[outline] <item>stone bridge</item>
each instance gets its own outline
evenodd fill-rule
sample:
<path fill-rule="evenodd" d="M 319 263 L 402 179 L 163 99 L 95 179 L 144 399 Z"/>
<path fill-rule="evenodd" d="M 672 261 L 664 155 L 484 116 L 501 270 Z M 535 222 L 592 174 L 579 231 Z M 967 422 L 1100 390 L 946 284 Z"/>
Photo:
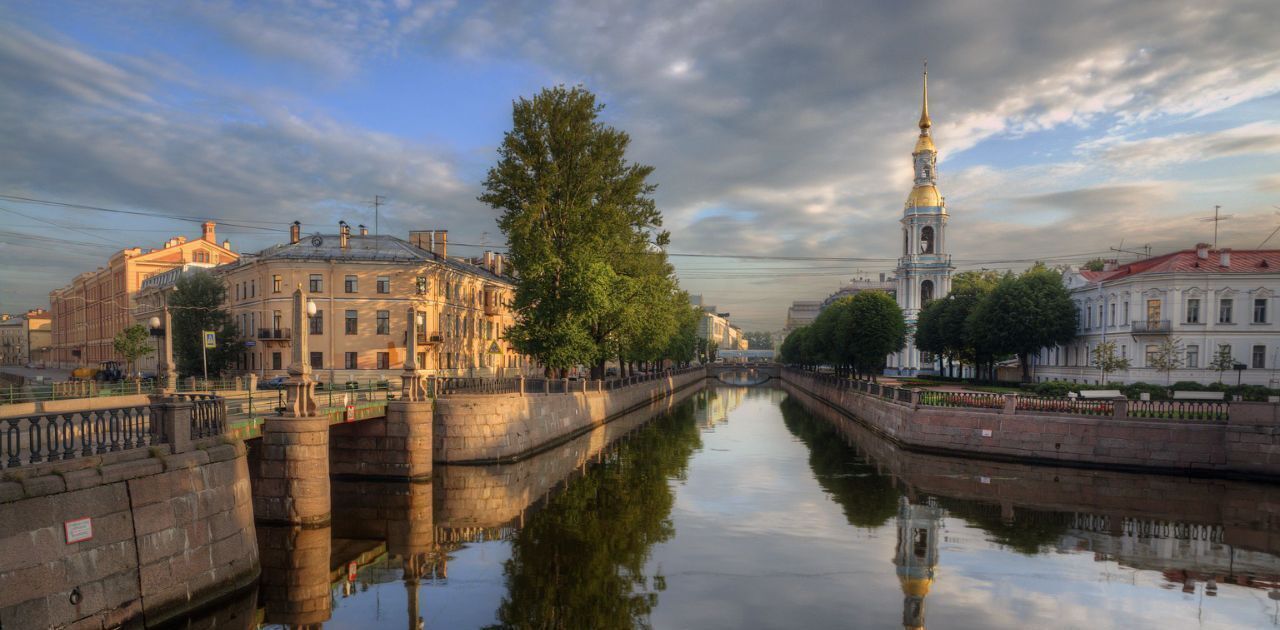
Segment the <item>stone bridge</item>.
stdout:
<path fill-rule="evenodd" d="M 782 375 L 782 365 L 775 363 L 719 363 L 707 365 L 707 376 L 728 384 L 753 386 L 762 384 L 772 379 L 780 379 Z"/>

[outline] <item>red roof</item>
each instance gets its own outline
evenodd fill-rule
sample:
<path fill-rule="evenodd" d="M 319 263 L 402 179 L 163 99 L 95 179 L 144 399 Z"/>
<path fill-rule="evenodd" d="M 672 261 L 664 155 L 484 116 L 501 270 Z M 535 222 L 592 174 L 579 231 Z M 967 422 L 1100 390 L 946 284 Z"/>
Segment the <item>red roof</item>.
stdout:
<path fill-rule="evenodd" d="M 1194 248 L 1151 258 L 1139 260 L 1119 266 L 1114 270 L 1095 272 L 1081 269 L 1081 275 L 1090 282 L 1109 281 L 1144 273 L 1200 272 L 1205 273 L 1261 273 L 1271 271 L 1280 272 L 1280 250 L 1222 250 L 1208 249 L 1206 258 L 1200 258 Z M 1229 266 L 1222 266 L 1222 254 L 1229 254 Z"/>

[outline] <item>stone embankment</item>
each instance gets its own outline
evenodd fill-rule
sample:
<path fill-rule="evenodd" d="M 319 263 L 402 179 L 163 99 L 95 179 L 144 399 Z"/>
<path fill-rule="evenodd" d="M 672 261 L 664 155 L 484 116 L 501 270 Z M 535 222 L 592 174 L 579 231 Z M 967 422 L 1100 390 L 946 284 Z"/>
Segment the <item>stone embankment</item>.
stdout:
<path fill-rule="evenodd" d="M 1136 418 L 1129 415 L 1082 415 L 1017 409 L 1013 401 L 997 408 L 947 407 L 920 404 L 920 394 L 900 390 L 890 397 L 867 394 L 849 380 L 787 368 L 782 375 L 785 386 L 803 391 L 839 409 L 887 439 L 909 449 L 1017 461 L 1242 478 L 1280 480 L 1280 405 L 1265 403 L 1231 403 L 1227 417 L 1205 420 Z"/>
<path fill-rule="evenodd" d="M 703 383 L 707 369 L 700 367 L 635 378 L 634 382 L 607 390 L 601 381 L 568 381 L 561 385 L 559 393 L 542 393 L 532 388 L 506 394 L 450 394 L 435 401 L 433 434 L 435 463 L 498 463 L 512 461 L 558 444 L 627 412 L 667 399 L 676 391 Z"/>

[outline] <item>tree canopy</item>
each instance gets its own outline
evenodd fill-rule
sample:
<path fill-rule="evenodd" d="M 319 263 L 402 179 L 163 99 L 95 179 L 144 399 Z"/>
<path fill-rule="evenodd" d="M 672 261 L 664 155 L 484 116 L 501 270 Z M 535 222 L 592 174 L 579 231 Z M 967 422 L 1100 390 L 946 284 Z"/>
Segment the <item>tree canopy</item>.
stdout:
<path fill-rule="evenodd" d="M 888 355 L 901 349 L 905 343 L 906 325 L 901 309 L 889 294 L 877 291 L 866 291 L 853 296 L 840 299 L 825 307 L 812 324 L 792 331 L 781 345 L 779 355 L 784 362 L 805 365 L 831 364 L 841 371 L 849 371 L 872 377 L 883 368 Z"/>
<path fill-rule="evenodd" d="M 223 308 L 226 298 L 226 288 L 220 279 L 205 271 L 181 275 L 167 301 L 172 311 L 172 333 L 174 356 L 179 375 L 186 376 L 202 374 L 204 366 L 202 358 L 203 331 L 215 331 L 217 347 L 207 350 L 207 365 L 209 374 L 218 374 L 233 362 L 242 349 L 242 339 L 230 313 Z"/>
<path fill-rule="evenodd" d="M 516 323 L 507 333 L 512 344 L 550 369 L 562 370 L 580 364 L 592 365 L 598 377 L 606 360 L 615 357 L 621 362 L 671 359 L 673 350 L 685 347 L 671 342 L 687 329 L 687 297 L 680 291 L 665 252 L 670 235 L 661 229 L 663 219 L 651 196 L 657 186 L 647 181 L 654 168 L 629 162 L 625 156 L 630 136 L 599 121 L 602 108 L 592 93 L 580 87 L 557 86 L 514 102 L 512 124 L 498 150 L 499 160 L 489 171 L 480 200 L 502 212 L 497 222 L 508 241 L 511 261 L 520 279 L 514 298 Z"/>

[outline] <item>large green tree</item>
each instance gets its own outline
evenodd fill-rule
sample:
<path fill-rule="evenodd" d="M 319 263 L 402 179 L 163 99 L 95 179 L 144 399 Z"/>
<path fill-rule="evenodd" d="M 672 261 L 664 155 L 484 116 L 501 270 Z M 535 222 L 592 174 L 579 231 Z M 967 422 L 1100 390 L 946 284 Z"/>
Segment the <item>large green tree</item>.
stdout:
<path fill-rule="evenodd" d="M 1037 264 L 1019 276 L 1007 275 L 977 305 L 966 321 L 971 341 L 979 351 L 992 357 L 1003 355 L 1016 355 L 1022 365 L 1024 382 L 1030 380 L 1030 355 L 1042 348 L 1066 343 L 1075 338 L 1077 321 L 1076 308 L 1063 284 L 1060 273 Z"/>
<path fill-rule="evenodd" d="M 151 354 L 155 351 L 148 330 L 141 324 L 134 324 L 117 333 L 113 340 L 113 348 L 126 362 L 128 375 L 134 375 L 136 371 L 136 363 L 137 359 Z"/>
<path fill-rule="evenodd" d="M 850 297 L 844 310 L 845 314 L 842 318 L 843 350 L 849 362 L 858 373 L 874 378 L 884 367 L 887 356 L 902 349 L 905 344 L 907 328 L 902 311 L 894 299 L 886 293 L 878 291 L 866 291 Z"/>
<path fill-rule="evenodd" d="M 174 291 L 169 295 L 168 303 L 172 312 L 172 336 L 178 373 L 183 376 L 202 375 L 204 365 L 202 359 L 203 331 L 215 331 L 217 347 L 207 350 L 207 365 L 209 375 L 218 374 L 231 365 L 242 349 L 242 340 L 230 313 L 223 308 L 226 297 L 226 288 L 220 279 L 205 271 L 199 271 L 194 273 L 184 274 L 178 279 Z"/>
<path fill-rule="evenodd" d="M 618 355 L 626 359 L 644 325 L 635 320 L 655 316 L 655 308 L 670 314 L 667 294 L 677 290 L 663 251 L 669 239 L 651 195 L 656 187 L 647 180 L 653 167 L 629 162 L 625 156 L 630 136 L 599 121 L 602 106 L 592 93 L 580 87 L 546 88 L 530 99 L 520 98 L 513 104 L 513 123 L 498 150 L 499 161 L 488 173 L 480 200 L 501 211 L 498 223 L 508 241 L 511 259 L 520 279 L 513 302 L 517 321 L 507 334 L 514 347 L 552 369 L 561 370 L 583 363 L 601 372 L 605 360 Z"/>

